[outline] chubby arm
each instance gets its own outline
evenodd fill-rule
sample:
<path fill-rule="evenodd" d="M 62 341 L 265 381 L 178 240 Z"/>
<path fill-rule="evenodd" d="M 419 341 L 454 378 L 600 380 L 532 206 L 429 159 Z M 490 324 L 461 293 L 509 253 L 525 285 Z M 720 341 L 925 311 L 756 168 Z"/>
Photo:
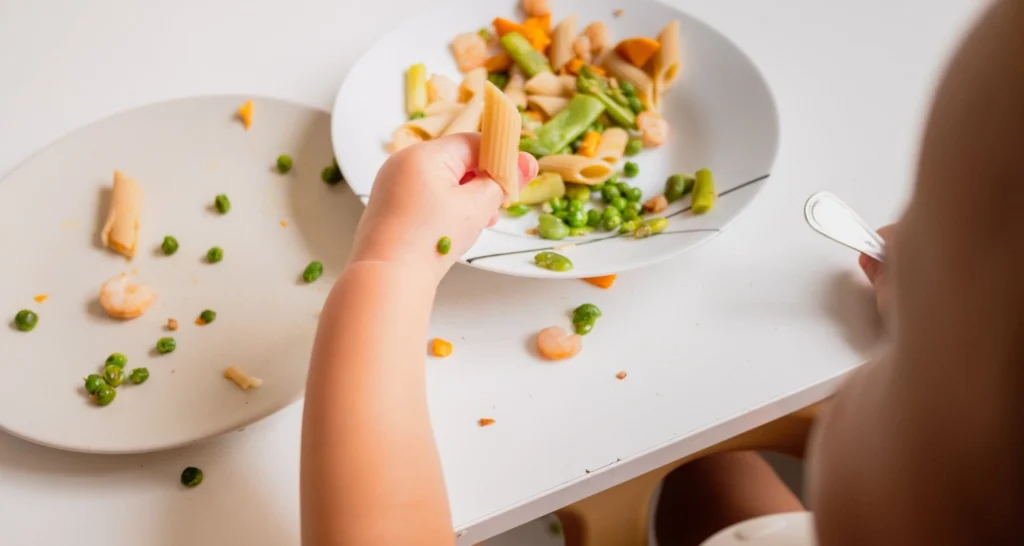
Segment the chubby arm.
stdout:
<path fill-rule="evenodd" d="M 1024 65 L 1024 1 L 1004 0 L 993 4 L 958 51 L 938 91 L 925 136 L 914 199 L 897 230 L 890 262 L 893 305 L 892 349 L 885 357 L 859 371 L 841 391 L 832 411 L 818 431 L 811 465 L 811 488 L 821 546 L 884 544 L 943 546 L 1016 543 L 1024 530 L 1024 323 Z"/>

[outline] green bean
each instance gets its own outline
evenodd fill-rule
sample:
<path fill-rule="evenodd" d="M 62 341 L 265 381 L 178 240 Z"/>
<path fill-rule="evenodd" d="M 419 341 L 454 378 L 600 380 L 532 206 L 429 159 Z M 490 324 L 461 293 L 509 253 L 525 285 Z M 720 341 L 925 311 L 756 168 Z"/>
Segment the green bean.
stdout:
<path fill-rule="evenodd" d="M 620 213 L 626 210 L 627 204 L 628 206 L 628 201 L 623 197 L 616 197 L 608 204 L 612 207 L 620 211 Z"/>
<path fill-rule="evenodd" d="M 624 164 L 624 173 L 626 177 L 633 178 L 639 174 L 639 166 L 635 162 L 629 161 Z"/>
<path fill-rule="evenodd" d="M 229 199 L 226 194 L 220 194 L 215 197 L 214 205 L 218 212 L 222 214 L 225 214 L 231 210 L 231 204 Z"/>
<path fill-rule="evenodd" d="M 161 354 L 165 354 L 173 352 L 176 348 L 176 342 L 174 338 L 168 337 L 163 337 L 158 340 L 156 347 L 157 351 Z"/>
<path fill-rule="evenodd" d="M 573 266 L 572 262 L 566 257 L 554 252 L 546 251 L 537 254 L 535 257 L 535 264 L 542 268 L 558 272 L 563 272 L 571 270 Z"/>
<path fill-rule="evenodd" d="M 638 139 L 633 139 L 628 141 L 624 151 L 624 155 L 629 156 L 634 156 L 638 154 L 642 151 L 644 146 L 642 141 Z"/>
<path fill-rule="evenodd" d="M 134 384 L 141 384 L 148 380 L 149 376 L 149 372 L 147 368 L 137 368 L 132 370 L 129 376 L 130 381 Z"/>
<path fill-rule="evenodd" d="M 185 487 L 193 488 L 201 484 L 203 480 L 203 474 L 202 470 L 196 467 L 188 467 L 181 472 L 180 481 Z"/>
<path fill-rule="evenodd" d="M 587 225 L 591 227 L 595 227 L 599 226 L 602 218 L 602 211 L 597 209 L 592 208 L 588 211 L 587 216 Z"/>
<path fill-rule="evenodd" d="M 594 228 L 590 226 L 584 226 L 580 227 L 571 227 L 569 231 L 569 236 L 573 237 L 589 235 L 588 234 L 592 233 Z"/>
<path fill-rule="evenodd" d="M 566 184 L 565 197 L 571 200 L 585 202 L 589 200 L 591 196 L 591 190 L 587 185 L 579 184 Z"/>
<path fill-rule="evenodd" d="M 106 385 L 104 378 L 100 375 L 96 374 L 90 374 L 85 380 L 85 389 L 88 394 L 94 394 L 98 391 L 101 386 Z"/>
<path fill-rule="evenodd" d="M 109 365 L 104 368 L 103 377 L 107 384 L 113 387 L 117 387 L 122 384 L 124 377 L 124 369 L 113 365 Z"/>
<path fill-rule="evenodd" d="M 24 332 L 28 332 L 32 330 L 36 327 L 39 318 L 37 314 L 31 310 L 23 309 L 17 313 L 14 320 L 16 328 L 20 331 Z"/>
<path fill-rule="evenodd" d="M 611 203 L 615 199 L 621 196 L 621 193 L 618 187 L 614 184 L 610 184 L 606 183 L 606 184 L 602 191 L 603 200 L 607 203 Z"/>
<path fill-rule="evenodd" d="M 318 261 L 312 261 L 306 267 L 302 275 L 304 282 L 311 283 L 319 279 L 323 272 L 323 264 Z"/>
<path fill-rule="evenodd" d="M 292 169 L 293 165 L 293 160 L 291 156 L 287 154 L 280 154 L 277 159 L 276 162 L 278 170 L 281 174 L 286 174 Z"/>
<path fill-rule="evenodd" d="M 580 71 L 577 80 L 577 88 L 580 93 L 595 98 L 604 105 L 609 116 L 616 124 L 628 129 L 636 129 L 636 119 L 634 113 L 627 107 L 616 101 L 609 88 L 606 92 L 607 83 L 593 72 L 589 67 L 585 66 Z"/>
<path fill-rule="evenodd" d="M 573 312 L 572 322 L 577 322 L 581 321 L 592 320 L 602 316 L 601 310 L 595 305 L 590 303 L 579 305 Z"/>
<path fill-rule="evenodd" d="M 713 206 L 717 196 L 711 171 L 707 169 L 702 169 L 696 172 L 692 201 L 692 211 L 696 214 L 703 214 L 709 211 Z"/>
<path fill-rule="evenodd" d="M 217 314 L 214 310 L 206 309 L 200 313 L 199 318 L 204 324 L 209 324 L 215 321 Z"/>
<path fill-rule="evenodd" d="M 559 240 L 563 239 L 569 235 L 569 228 L 561 219 L 549 214 L 544 214 L 539 217 L 538 234 L 541 238 L 551 240 Z"/>
<path fill-rule="evenodd" d="M 631 187 L 622 195 L 630 202 L 638 202 L 642 200 L 643 194 L 642 190 L 637 187 Z"/>
<path fill-rule="evenodd" d="M 335 159 L 332 164 L 322 169 L 321 174 L 321 180 L 330 185 L 335 185 L 343 180 L 343 176 Z"/>
<path fill-rule="evenodd" d="M 494 73 L 490 73 L 487 78 L 489 81 L 501 90 L 504 90 L 509 82 L 509 74 L 502 72 L 496 72 Z"/>
<path fill-rule="evenodd" d="M 172 255 L 177 252 L 179 248 L 179 244 L 175 237 L 168 235 L 163 240 L 161 246 L 162 251 L 166 255 Z"/>
<path fill-rule="evenodd" d="M 566 222 L 570 228 L 579 228 L 587 225 L 588 215 L 582 209 L 575 210 L 570 210 L 567 217 Z"/>
<path fill-rule="evenodd" d="M 551 67 L 546 56 L 536 50 L 528 40 L 520 34 L 515 32 L 511 32 L 500 38 L 500 45 L 507 51 L 514 61 L 522 70 L 528 79 L 542 72 L 552 72 Z"/>
<path fill-rule="evenodd" d="M 436 246 L 437 248 L 437 252 L 441 255 L 446 255 L 450 252 L 451 248 L 451 239 L 446 236 L 442 236 L 438 241 Z"/>
<path fill-rule="evenodd" d="M 407 119 L 411 121 L 424 118 L 427 117 L 425 113 L 421 111 L 417 111 L 410 114 L 409 115 Z"/>
<path fill-rule="evenodd" d="M 520 203 L 514 203 L 507 208 L 506 212 L 509 216 L 517 218 L 523 216 L 529 212 L 531 207 L 527 205 Z"/>
<path fill-rule="evenodd" d="M 103 406 L 109 405 L 116 397 L 116 390 L 111 386 L 105 383 L 96 388 L 98 389 L 93 394 L 95 400 L 98 405 Z"/>
<path fill-rule="evenodd" d="M 125 354 L 119 353 L 113 353 L 105 360 L 105 366 L 115 366 L 123 369 L 127 365 L 128 359 Z"/>
<path fill-rule="evenodd" d="M 664 195 L 669 203 L 676 201 L 684 196 L 692 190 L 696 178 L 681 174 L 676 174 L 669 177 L 665 184 Z"/>
<path fill-rule="evenodd" d="M 582 94 L 576 94 L 565 108 L 536 130 L 534 138 L 521 138 L 520 143 L 520 150 L 527 152 L 539 158 L 546 155 L 550 155 L 565 148 L 582 135 L 586 130 L 604 111 L 605 107 L 598 99 Z"/>

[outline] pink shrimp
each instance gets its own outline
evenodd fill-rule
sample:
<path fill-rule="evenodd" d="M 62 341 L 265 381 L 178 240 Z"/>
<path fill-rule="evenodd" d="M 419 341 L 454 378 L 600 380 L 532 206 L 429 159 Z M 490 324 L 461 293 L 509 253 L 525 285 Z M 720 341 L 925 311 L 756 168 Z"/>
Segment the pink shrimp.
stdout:
<path fill-rule="evenodd" d="M 642 134 L 642 139 L 645 146 L 650 147 L 657 147 L 664 143 L 667 138 L 669 132 L 669 128 L 668 124 L 660 115 L 655 112 L 648 110 L 638 115 L 636 119 L 636 123 Z"/>
<path fill-rule="evenodd" d="M 452 51 L 460 71 L 464 73 L 483 66 L 488 56 L 487 44 L 484 38 L 476 33 L 465 33 L 459 35 L 454 38 L 451 44 Z"/>
<path fill-rule="evenodd" d="M 542 356 L 550 360 L 558 360 L 571 358 L 578 354 L 582 348 L 582 337 L 577 334 L 570 335 L 565 329 L 559 326 L 551 326 L 541 331 L 537 337 L 537 346 L 538 350 Z"/>

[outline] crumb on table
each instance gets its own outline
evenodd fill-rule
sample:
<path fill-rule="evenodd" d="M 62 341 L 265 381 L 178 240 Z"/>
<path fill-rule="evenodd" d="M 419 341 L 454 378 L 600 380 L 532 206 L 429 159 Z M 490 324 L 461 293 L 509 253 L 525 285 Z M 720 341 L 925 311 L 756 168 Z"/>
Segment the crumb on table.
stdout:
<path fill-rule="evenodd" d="M 171 331 L 176 331 L 178 328 L 178 321 L 172 318 L 169 318 L 167 324 L 167 329 Z"/>
<path fill-rule="evenodd" d="M 478 424 L 480 427 L 484 427 L 489 426 L 495 423 L 495 420 L 490 418 L 481 418 L 478 420 Z"/>
<path fill-rule="evenodd" d="M 285 228 L 288 226 L 288 222 L 285 220 L 281 220 L 280 222 L 280 226 L 283 228 Z"/>
<path fill-rule="evenodd" d="M 621 371 L 616 374 L 616 378 L 620 380 L 624 380 L 627 376 L 627 372 L 625 371 Z"/>
<path fill-rule="evenodd" d="M 613 13 L 614 16 L 617 17 L 622 17 L 624 14 L 624 9 L 616 9 Z"/>
<path fill-rule="evenodd" d="M 42 303 L 49 297 L 48 294 L 41 294 L 37 295 L 33 298 L 36 302 L 41 304 Z"/>

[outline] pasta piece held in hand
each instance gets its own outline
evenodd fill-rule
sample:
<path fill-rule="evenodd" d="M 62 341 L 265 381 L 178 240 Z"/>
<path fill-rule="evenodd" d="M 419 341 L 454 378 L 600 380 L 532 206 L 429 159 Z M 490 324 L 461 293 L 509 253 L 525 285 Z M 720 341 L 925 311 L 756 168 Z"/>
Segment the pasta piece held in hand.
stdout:
<path fill-rule="evenodd" d="M 485 172 L 501 186 L 506 194 L 506 203 L 517 201 L 519 189 L 518 147 L 522 121 L 519 112 L 509 99 L 494 85 L 486 82 L 484 89 L 479 166 L 481 172 Z"/>
<path fill-rule="evenodd" d="M 539 168 L 541 172 L 549 172 L 559 174 L 564 181 L 590 185 L 594 185 L 602 183 L 609 179 L 614 173 L 612 167 L 607 163 L 599 159 L 586 157 L 578 155 L 549 155 L 539 159 Z"/>
<path fill-rule="evenodd" d="M 111 196 L 111 201 L 107 219 L 101 233 L 101 240 L 104 245 L 128 257 L 133 257 L 136 251 L 138 238 L 142 201 L 142 191 L 137 181 L 129 177 L 120 171 L 114 171 L 113 190 Z"/>

